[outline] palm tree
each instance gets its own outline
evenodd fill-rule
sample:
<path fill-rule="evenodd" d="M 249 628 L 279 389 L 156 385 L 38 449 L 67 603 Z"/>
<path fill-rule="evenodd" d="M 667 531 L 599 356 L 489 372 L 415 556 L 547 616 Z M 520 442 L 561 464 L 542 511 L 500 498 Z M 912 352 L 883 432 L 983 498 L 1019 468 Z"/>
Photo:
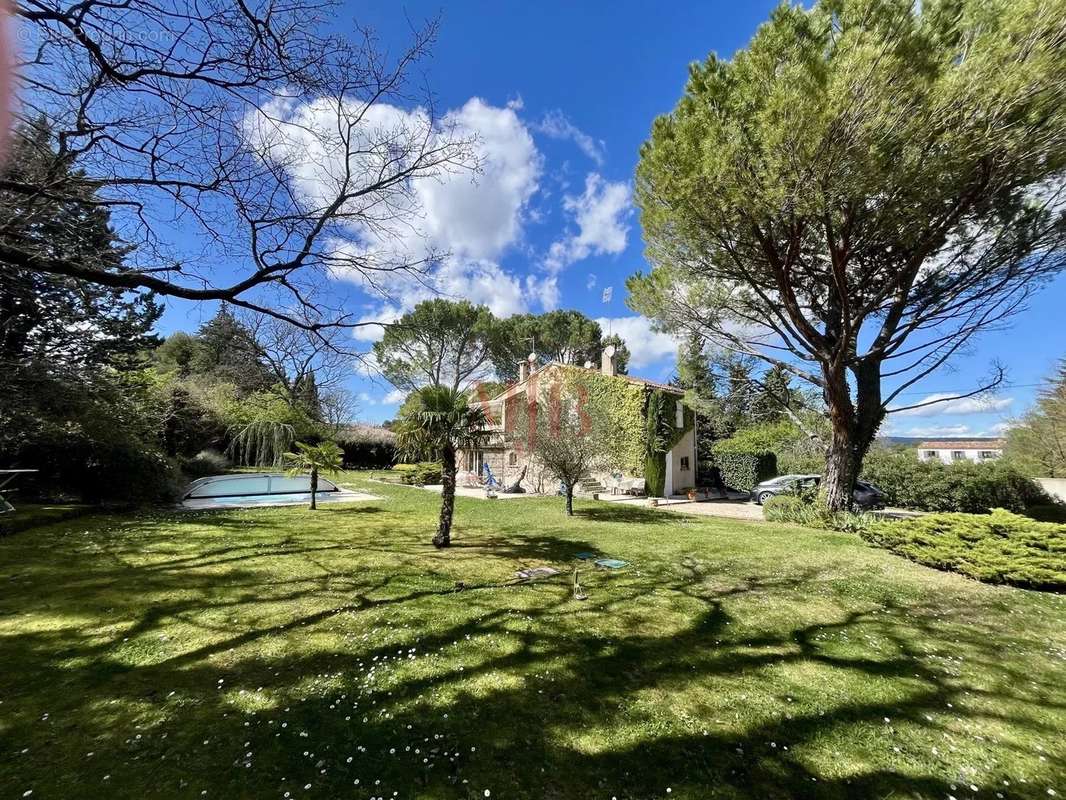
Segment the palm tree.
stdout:
<path fill-rule="evenodd" d="M 471 405 L 463 392 L 441 386 L 427 386 L 415 392 L 405 405 L 396 428 L 398 448 L 405 458 L 419 459 L 429 455 L 440 458 L 442 465 L 442 502 L 438 527 L 432 543 L 438 548 L 449 547 L 456 485 L 456 455 L 458 450 L 473 450 L 481 447 L 488 434 L 486 427 L 489 422 L 479 405 Z"/>
<path fill-rule="evenodd" d="M 318 486 L 319 471 L 334 473 L 342 469 L 342 461 L 343 451 L 337 444 L 331 441 L 325 441 L 315 445 L 299 442 L 295 444 L 296 452 L 285 453 L 285 461 L 289 468 L 289 474 L 294 475 L 304 472 L 310 471 L 311 490 L 310 509 L 317 510 L 316 497 Z"/>

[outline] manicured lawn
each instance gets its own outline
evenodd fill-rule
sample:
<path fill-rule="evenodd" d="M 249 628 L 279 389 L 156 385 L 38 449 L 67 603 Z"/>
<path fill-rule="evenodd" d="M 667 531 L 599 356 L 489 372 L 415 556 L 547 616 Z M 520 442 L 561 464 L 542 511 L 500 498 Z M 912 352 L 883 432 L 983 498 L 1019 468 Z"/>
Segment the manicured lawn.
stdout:
<path fill-rule="evenodd" d="M 92 511 L 91 507 L 74 504 L 24 504 L 16 500 L 16 510 L 0 515 L 0 536 L 7 535 L 30 528 L 77 517 L 82 516 Z"/>
<path fill-rule="evenodd" d="M 923 567 L 844 534 L 577 503 L 578 518 L 565 519 L 561 500 L 457 501 L 457 544 L 440 553 L 429 545 L 439 497 L 413 488 L 376 484 L 348 475 L 347 482 L 384 499 L 337 507 L 86 517 L 0 539 L 0 798 L 143 797 L 286 798 L 789 798 L 1006 798 L 1066 796 L 1066 597 L 980 584 Z M 581 571 L 587 601 L 572 599 L 574 555 L 591 550 L 631 562 L 618 572 Z M 537 586 L 507 585 L 516 568 L 543 563 L 562 567 L 564 574 Z"/>

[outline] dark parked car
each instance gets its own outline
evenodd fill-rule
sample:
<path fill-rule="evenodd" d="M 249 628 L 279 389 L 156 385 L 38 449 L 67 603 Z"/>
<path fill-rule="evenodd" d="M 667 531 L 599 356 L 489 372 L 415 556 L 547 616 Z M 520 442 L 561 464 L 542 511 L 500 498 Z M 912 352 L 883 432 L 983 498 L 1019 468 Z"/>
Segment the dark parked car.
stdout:
<path fill-rule="evenodd" d="M 751 494 L 751 500 L 760 505 L 771 497 L 782 494 L 797 493 L 805 489 L 812 489 L 817 487 L 820 481 L 821 475 L 799 475 L 793 474 L 780 476 L 760 483 L 753 488 Z M 886 497 L 883 492 L 868 482 L 862 481 L 857 481 L 853 491 L 854 504 L 858 507 L 864 509 L 875 509 L 884 507 Z"/>

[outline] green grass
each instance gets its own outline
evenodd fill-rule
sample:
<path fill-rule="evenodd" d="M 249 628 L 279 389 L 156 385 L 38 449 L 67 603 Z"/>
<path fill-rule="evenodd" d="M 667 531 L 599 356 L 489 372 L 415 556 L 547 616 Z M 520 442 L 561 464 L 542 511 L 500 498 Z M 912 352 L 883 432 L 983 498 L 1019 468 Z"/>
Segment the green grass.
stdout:
<path fill-rule="evenodd" d="M 93 508 L 89 506 L 75 504 L 26 504 L 20 503 L 15 499 L 16 508 L 14 512 L 10 512 L 0 515 L 0 537 L 32 528 L 85 515 L 92 512 Z"/>
<path fill-rule="evenodd" d="M 143 797 L 286 798 L 513 798 L 970 798 L 1066 796 L 1066 597 L 978 583 L 923 567 L 841 533 L 701 518 L 579 501 L 572 521 L 557 500 L 457 500 L 456 546 L 440 553 L 429 546 L 439 498 L 421 489 L 374 484 L 351 474 L 345 480 L 384 499 L 319 510 L 287 509 L 86 517 L 0 539 L 0 798 Z M 580 551 L 595 551 L 631 562 L 619 572 L 581 571 L 588 601 L 572 599 L 572 571 L 537 585 L 507 584 L 520 566 L 550 564 L 569 570 Z"/>

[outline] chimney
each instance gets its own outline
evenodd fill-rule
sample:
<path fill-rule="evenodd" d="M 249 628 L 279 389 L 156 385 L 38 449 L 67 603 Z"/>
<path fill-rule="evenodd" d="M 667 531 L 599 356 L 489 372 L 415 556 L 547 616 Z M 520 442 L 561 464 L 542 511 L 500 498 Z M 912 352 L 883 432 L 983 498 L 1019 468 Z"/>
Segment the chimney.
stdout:
<path fill-rule="evenodd" d="M 610 376 L 615 376 L 617 372 L 615 361 L 615 347 L 610 345 L 603 350 L 601 357 L 601 371 L 603 375 Z"/>
<path fill-rule="evenodd" d="M 524 382 L 530 375 L 535 366 L 537 358 L 535 353 L 531 352 L 528 356 L 526 360 L 519 362 L 519 382 Z"/>

